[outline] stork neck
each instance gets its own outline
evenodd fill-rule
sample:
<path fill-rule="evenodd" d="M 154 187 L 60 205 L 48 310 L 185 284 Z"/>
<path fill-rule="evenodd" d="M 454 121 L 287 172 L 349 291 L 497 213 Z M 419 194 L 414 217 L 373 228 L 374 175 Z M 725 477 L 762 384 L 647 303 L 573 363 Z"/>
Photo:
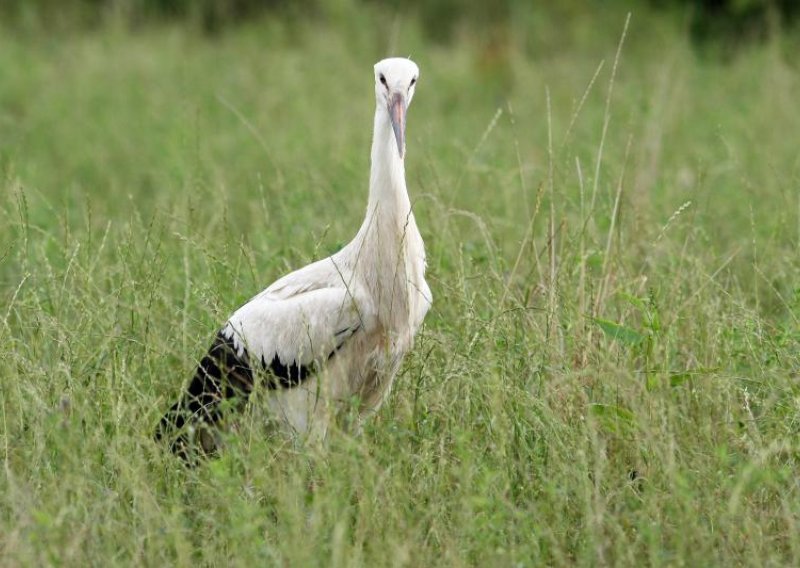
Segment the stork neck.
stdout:
<path fill-rule="evenodd" d="M 400 157 L 389 116 L 385 109 L 379 106 L 376 110 L 374 122 L 374 130 L 371 157 L 370 187 L 368 205 L 368 215 L 380 209 L 381 215 L 398 215 L 405 218 L 410 210 L 410 202 L 408 196 L 405 177 L 404 161 Z"/>
<path fill-rule="evenodd" d="M 370 259 L 376 262 L 385 262 L 396 263 L 398 248 L 404 246 L 407 230 L 416 231 L 405 181 L 404 163 L 399 154 L 390 120 L 385 109 L 378 107 L 375 114 L 371 161 L 369 194 L 366 214 L 361 227 L 354 239 L 343 249 L 345 256 L 351 255 L 355 258 Z M 374 268 L 373 263 L 362 261 L 359 265 L 361 269 L 369 271 Z M 362 249 L 365 245 L 370 252 L 363 254 Z M 395 271 L 388 267 L 384 272 L 388 274 Z"/>

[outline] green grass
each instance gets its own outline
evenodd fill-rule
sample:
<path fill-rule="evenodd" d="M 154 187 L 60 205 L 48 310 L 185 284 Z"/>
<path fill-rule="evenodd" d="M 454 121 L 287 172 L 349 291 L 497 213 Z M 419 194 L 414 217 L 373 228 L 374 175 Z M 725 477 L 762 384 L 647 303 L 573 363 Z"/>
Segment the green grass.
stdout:
<path fill-rule="evenodd" d="M 345 13 L 330 27 L 261 21 L 210 39 L 173 26 L 67 35 L 0 34 L 0 457 L 0 563 L 6 565 L 211 564 L 264 565 L 800 565 L 800 213 L 800 79 L 784 37 L 749 49 L 728 64 L 698 57 L 666 16 L 634 14 L 615 74 L 612 70 L 625 16 L 585 17 L 553 32 L 559 21 L 530 23 L 540 34 L 493 51 L 466 36 L 449 47 L 428 44 L 412 21 L 390 18 L 344 30 Z M 335 250 L 352 236 L 364 213 L 373 105 L 371 67 L 391 45 L 415 57 L 423 73 L 409 118 L 407 172 L 419 226 L 426 240 L 434 307 L 388 403 L 358 437 L 335 430 L 323 449 L 308 449 L 266 432 L 258 399 L 246 413 L 222 458 L 190 471 L 150 440 L 156 421 L 179 392 L 218 326 L 231 311 L 284 272 Z"/>

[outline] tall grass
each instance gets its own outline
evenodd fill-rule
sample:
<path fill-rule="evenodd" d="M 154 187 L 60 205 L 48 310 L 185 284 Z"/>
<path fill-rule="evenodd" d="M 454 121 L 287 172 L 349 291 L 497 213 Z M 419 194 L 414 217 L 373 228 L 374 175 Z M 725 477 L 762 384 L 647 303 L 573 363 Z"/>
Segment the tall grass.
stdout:
<path fill-rule="evenodd" d="M 800 564 L 800 404 L 800 238 L 798 77 L 777 39 L 724 65 L 695 57 L 677 26 L 635 15 L 621 43 L 624 15 L 610 29 L 569 28 L 561 41 L 531 55 L 522 40 L 497 53 L 465 36 L 450 48 L 428 46 L 413 21 L 385 19 L 347 31 L 263 21 L 211 40 L 171 26 L 132 33 L 109 30 L 73 37 L 0 36 L 0 153 L 4 189 L 0 203 L 0 457 L 0 554 L 5 565 L 59 564 L 504 565 Z M 365 207 L 372 105 L 371 66 L 391 44 L 420 63 L 422 77 L 409 118 L 407 170 L 417 219 L 426 241 L 435 303 L 389 402 L 358 437 L 334 430 L 323 449 L 305 448 L 263 429 L 264 406 L 255 399 L 220 459 L 190 471 L 150 440 L 153 426 L 189 376 L 217 327 L 232 310 L 285 271 L 331 252 L 352 236 Z"/>

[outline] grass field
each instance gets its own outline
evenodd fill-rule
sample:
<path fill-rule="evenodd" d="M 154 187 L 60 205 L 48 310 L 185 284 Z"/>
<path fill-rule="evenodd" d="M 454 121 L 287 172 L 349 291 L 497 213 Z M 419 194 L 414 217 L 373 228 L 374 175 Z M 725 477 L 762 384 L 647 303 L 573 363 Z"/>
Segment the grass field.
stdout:
<path fill-rule="evenodd" d="M 329 566 L 538 565 L 800 565 L 800 78 L 789 36 L 753 46 L 727 62 L 698 55 L 668 17 L 634 13 L 620 52 L 625 13 L 569 21 L 533 21 L 530 40 L 488 47 L 466 34 L 449 46 L 430 44 L 411 20 L 375 17 L 375 24 L 343 29 L 346 9 L 330 26 L 263 20 L 210 38 L 181 27 L 158 26 L 131 32 L 116 27 L 75 34 L 0 32 L 0 458 L 0 565 L 320 565 Z M 181 389 L 220 323 L 238 306 L 284 272 L 332 252 L 352 237 L 365 210 L 373 104 L 371 65 L 390 51 L 412 55 L 423 71 L 408 123 L 407 173 L 418 223 L 426 241 L 434 306 L 387 404 L 358 437 L 334 430 L 323 449 L 304 448 L 263 429 L 263 406 L 255 400 L 221 458 L 193 470 L 184 467 L 150 439 L 156 422 Z"/>

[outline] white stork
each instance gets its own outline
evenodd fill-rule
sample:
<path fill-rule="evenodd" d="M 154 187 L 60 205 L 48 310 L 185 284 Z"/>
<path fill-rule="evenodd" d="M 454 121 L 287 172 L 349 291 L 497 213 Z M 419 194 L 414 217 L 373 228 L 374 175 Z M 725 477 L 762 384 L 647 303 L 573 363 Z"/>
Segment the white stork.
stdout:
<path fill-rule="evenodd" d="M 162 418 L 155 438 L 169 438 L 172 450 L 186 458 L 193 447 L 205 454 L 217 452 L 216 426 L 223 419 L 223 401 L 230 398 L 241 405 L 253 389 L 258 375 L 269 392 L 268 403 L 271 414 L 298 434 L 324 437 L 331 418 L 342 404 L 358 396 L 360 418 L 378 409 L 386 398 L 403 357 L 409 350 L 433 299 L 424 277 L 426 262 L 423 241 L 417 227 L 406 186 L 404 164 L 406 112 L 414 94 L 419 75 L 418 65 L 406 58 L 388 58 L 374 65 L 376 104 L 366 218 L 352 241 L 333 255 L 285 275 L 237 310 L 219 331 L 209 351 L 200 362 L 186 393 Z"/>

